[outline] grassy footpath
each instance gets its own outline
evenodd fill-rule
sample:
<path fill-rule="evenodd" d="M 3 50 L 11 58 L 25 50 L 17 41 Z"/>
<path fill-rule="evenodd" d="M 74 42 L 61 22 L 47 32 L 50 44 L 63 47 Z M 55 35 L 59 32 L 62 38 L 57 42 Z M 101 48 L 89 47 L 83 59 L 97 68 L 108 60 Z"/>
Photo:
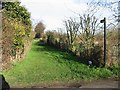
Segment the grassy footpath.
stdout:
<path fill-rule="evenodd" d="M 65 52 L 63 52 L 49 46 L 39 45 L 39 43 L 36 39 L 36 41 L 34 41 L 31 49 L 28 53 L 24 60 L 21 61 L 21 62 L 14 64 L 13 65 L 10 70 L 4 71 L 3 72 L 4 76 L 5 74 L 6 79 L 10 85 L 10 86 L 15 87 L 19 87 L 17 86 L 23 87 L 32 86 L 36 86 L 49 85 L 57 83 L 62 83 L 77 82 L 83 80 L 91 80 L 95 79 L 113 77 L 118 75 L 115 74 L 110 70 L 103 68 L 90 68 L 90 67 L 85 65 L 78 62 L 77 62 L 75 57 Z"/>

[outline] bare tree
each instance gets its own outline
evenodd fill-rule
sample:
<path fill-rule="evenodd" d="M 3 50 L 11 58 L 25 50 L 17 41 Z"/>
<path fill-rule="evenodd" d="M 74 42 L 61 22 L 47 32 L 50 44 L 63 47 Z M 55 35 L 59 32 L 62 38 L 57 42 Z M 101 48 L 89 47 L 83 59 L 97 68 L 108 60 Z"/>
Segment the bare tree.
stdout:
<path fill-rule="evenodd" d="M 101 10 L 105 9 L 103 10 L 107 9 L 110 13 L 110 14 L 107 18 L 109 21 L 109 23 L 107 23 L 107 28 L 109 28 L 110 27 L 111 29 L 111 26 L 115 28 L 116 28 L 117 25 L 118 27 L 117 23 L 118 25 L 117 20 L 118 22 L 119 13 L 118 8 L 119 10 L 119 3 L 120 1 L 116 1 L 104 0 L 105 1 L 99 0 L 101 1 L 95 2 L 97 7 L 100 9 L 100 8 L 104 8 Z M 94 1 L 95 0 L 93 0 L 93 1 Z"/>
<path fill-rule="evenodd" d="M 74 41 L 76 38 L 77 37 L 80 25 L 75 19 L 69 18 L 71 19 L 67 20 L 64 22 L 65 24 L 67 36 L 68 45 L 70 50 L 72 51 Z"/>
<path fill-rule="evenodd" d="M 35 37 L 37 38 L 41 38 L 43 33 L 44 33 L 45 27 L 45 25 L 41 22 L 40 22 L 36 25 L 35 29 L 36 35 Z"/>
<path fill-rule="evenodd" d="M 95 33 L 98 27 L 98 20 L 95 16 L 91 15 L 91 17 L 89 14 L 85 14 L 82 16 L 81 14 L 80 19 L 80 28 L 79 33 L 80 33 L 79 37 L 81 41 L 83 46 L 85 47 L 86 52 L 85 52 L 87 56 L 91 53 L 91 51 L 94 47 L 94 43 Z"/>

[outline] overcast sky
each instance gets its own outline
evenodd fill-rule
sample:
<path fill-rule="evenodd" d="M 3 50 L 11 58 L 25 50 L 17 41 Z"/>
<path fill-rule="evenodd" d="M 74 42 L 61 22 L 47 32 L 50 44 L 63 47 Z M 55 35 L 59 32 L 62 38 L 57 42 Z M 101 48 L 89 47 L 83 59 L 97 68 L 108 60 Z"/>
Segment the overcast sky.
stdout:
<path fill-rule="evenodd" d="M 54 30 L 58 28 L 62 28 L 63 26 L 63 20 L 69 17 L 74 17 L 78 15 L 73 12 L 75 12 L 80 14 L 81 13 L 85 12 L 85 11 L 88 7 L 87 8 L 86 2 L 88 2 L 91 0 L 21 0 L 21 4 L 25 6 L 28 10 L 30 13 L 31 11 L 31 16 L 33 23 L 37 23 L 38 21 L 42 21 L 46 26 L 46 30 Z M 102 14 L 103 13 L 107 16 L 109 14 L 107 10 L 103 10 Z M 114 1 L 118 1 L 116 0 L 108 0 L 114 2 Z M 96 1 L 98 0 L 94 0 Z"/>

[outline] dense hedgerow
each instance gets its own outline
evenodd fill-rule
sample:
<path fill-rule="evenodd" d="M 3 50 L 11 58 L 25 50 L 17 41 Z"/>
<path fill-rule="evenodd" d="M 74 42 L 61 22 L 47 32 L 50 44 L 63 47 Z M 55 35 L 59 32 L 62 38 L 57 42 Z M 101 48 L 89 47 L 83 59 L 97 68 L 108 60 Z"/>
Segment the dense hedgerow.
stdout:
<path fill-rule="evenodd" d="M 27 46 L 29 46 L 31 39 L 32 28 L 32 24 L 30 18 L 30 14 L 25 7 L 20 5 L 20 2 L 5 2 L 5 7 L 3 11 L 3 21 L 2 26 L 3 30 L 2 34 L 3 33 L 2 37 L 3 41 L 2 39 L 3 46 L 2 44 L 3 50 L 3 62 L 4 62 L 6 63 L 2 65 L 6 66 L 5 64 L 7 64 L 6 62 L 9 62 L 11 60 L 18 59 L 22 58 L 24 53 L 25 53 L 26 47 Z"/>

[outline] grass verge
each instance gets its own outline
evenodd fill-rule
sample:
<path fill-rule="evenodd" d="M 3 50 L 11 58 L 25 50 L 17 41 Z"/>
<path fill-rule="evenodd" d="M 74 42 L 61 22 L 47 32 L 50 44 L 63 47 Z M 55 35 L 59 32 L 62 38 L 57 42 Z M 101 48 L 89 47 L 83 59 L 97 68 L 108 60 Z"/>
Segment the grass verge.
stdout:
<path fill-rule="evenodd" d="M 57 83 L 59 84 L 62 83 L 76 82 L 83 81 L 88 81 L 93 80 L 106 78 L 113 77 L 117 77 L 116 73 L 115 73 L 108 69 L 104 68 L 91 68 L 88 66 L 79 62 L 78 61 L 75 56 L 73 56 L 70 54 L 66 52 L 62 52 L 62 51 L 56 49 L 49 46 L 44 45 L 40 45 L 38 40 L 34 40 L 33 43 L 31 50 L 28 53 L 25 58 L 21 62 L 13 64 L 13 65 L 10 70 L 4 71 L 3 72 L 4 76 L 5 74 L 6 79 L 12 88 L 13 87 L 23 87 L 49 85 Z"/>

